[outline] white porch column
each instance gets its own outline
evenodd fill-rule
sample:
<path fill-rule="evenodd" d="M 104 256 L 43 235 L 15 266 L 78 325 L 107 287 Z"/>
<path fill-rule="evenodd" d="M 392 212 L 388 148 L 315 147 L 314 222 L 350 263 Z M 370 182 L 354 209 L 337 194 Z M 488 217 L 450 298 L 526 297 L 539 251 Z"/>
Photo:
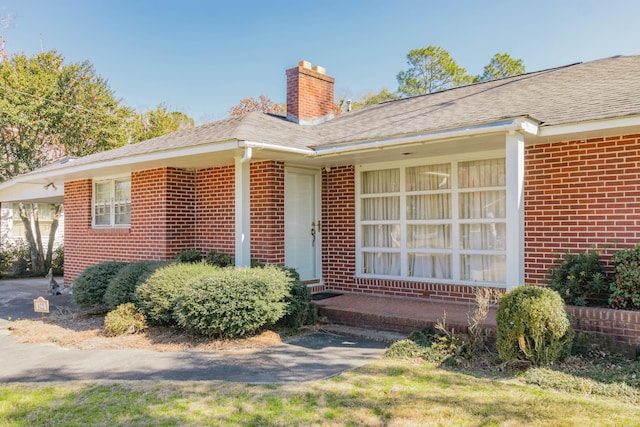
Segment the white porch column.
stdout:
<path fill-rule="evenodd" d="M 506 137 L 506 214 L 507 218 L 506 227 L 506 288 L 510 289 L 524 284 L 524 135 L 518 132 L 512 131 Z"/>
<path fill-rule="evenodd" d="M 250 240 L 250 154 L 242 158 L 238 157 L 235 158 L 235 267 L 250 267 L 251 249 Z"/>

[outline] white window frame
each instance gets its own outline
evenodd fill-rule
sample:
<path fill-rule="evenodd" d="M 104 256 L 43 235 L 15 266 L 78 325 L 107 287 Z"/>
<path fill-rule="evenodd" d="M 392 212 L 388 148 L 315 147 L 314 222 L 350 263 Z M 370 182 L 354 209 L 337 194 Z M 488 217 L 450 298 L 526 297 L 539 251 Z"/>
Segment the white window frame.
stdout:
<path fill-rule="evenodd" d="M 115 194 L 116 182 L 128 181 L 131 183 L 131 176 L 121 176 L 119 177 L 93 180 L 92 185 L 92 200 L 91 204 L 92 222 L 92 227 L 97 229 L 114 228 L 130 228 L 131 222 L 124 224 L 116 224 L 115 221 L 116 211 L 115 206 L 116 208 Z M 110 208 L 109 219 L 109 224 L 96 224 L 96 220 L 95 216 L 96 210 L 96 188 L 97 184 L 101 184 L 104 183 L 109 183 L 110 191 L 110 197 L 109 204 Z M 131 199 L 129 199 L 129 205 L 131 205 Z"/>
<path fill-rule="evenodd" d="M 401 280 L 405 281 L 498 286 L 505 286 L 506 282 L 492 282 L 461 279 L 461 255 L 492 255 L 505 256 L 507 267 L 509 262 L 507 254 L 509 248 L 505 244 L 505 250 L 473 250 L 460 248 L 460 225 L 467 224 L 500 223 L 507 226 L 509 208 L 506 209 L 505 218 L 491 219 L 461 219 L 459 212 L 459 198 L 461 193 L 476 191 L 480 189 L 460 189 L 458 183 L 458 162 L 505 159 L 505 150 L 493 150 L 484 152 L 451 156 L 442 156 L 399 161 L 356 165 L 355 183 L 356 207 L 356 277 L 386 280 Z M 422 192 L 406 192 L 406 169 L 412 167 L 434 165 L 448 162 L 451 166 L 451 190 L 439 190 L 429 193 L 449 193 L 451 198 L 451 220 L 407 220 L 407 197 L 422 194 Z M 362 221 L 362 200 L 373 195 L 362 195 L 362 183 L 361 176 L 362 172 L 396 168 L 400 169 L 400 192 L 387 193 L 383 196 L 400 196 L 400 221 Z M 407 248 L 407 226 L 415 224 L 431 225 L 451 223 L 451 249 Z M 451 253 L 451 279 L 409 276 L 408 255 L 412 253 Z M 400 222 L 400 248 L 377 247 L 363 247 L 362 227 L 371 223 L 382 224 Z M 363 254 L 365 252 L 400 253 L 400 276 L 391 275 L 369 274 L 363 272 Z M 481 187 L 482 191 L 500 190 L 506 192 L 506 186 L 502 187 Z"/>

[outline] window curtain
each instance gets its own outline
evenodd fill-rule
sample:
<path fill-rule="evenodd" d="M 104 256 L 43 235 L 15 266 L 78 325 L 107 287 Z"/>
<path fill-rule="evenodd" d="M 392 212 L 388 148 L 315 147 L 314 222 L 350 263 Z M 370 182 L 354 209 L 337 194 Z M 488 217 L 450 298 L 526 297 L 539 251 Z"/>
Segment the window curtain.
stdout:
<path fill-rule="evenodd" d="M 460 246 L 461 250 L 486 251 L 492 250 L 501 251 L 506 250 L 506 226 L 504 222 L 489 223 L 485 220 L 497 219 L 503 221 L 506 217 L 506 171 L 504 158 L 478 161 L 462 162 L 458 163 L 458 181 L 460 189 L 459 200 L 459 209 L 460 219 L 470 221 L 460 225 Z M 494 282 L 505 282 L 506 257 L 502 255 L 478 254 L 463 254 L 460 259 L 461 279 L 466 280 Z"/>
<path fill-rule="evenodd" d="M 365 196 L 361 201 L 361 219 L 369 223 L 363 225 L 361 231 L 363 248 L 400 248 L 400 196 L 381 196 L 390 193 L 398 193 L 400 189 L 400 169 L 387 169 L 385 170 L 369 171 L 362 173 L 361 192 Z M 362 255 L 362 264 L 363 272 L 369 274 L 397 276 L 401 274 L 400 254 L 395 252 L 377 251 L 373 250 L 369 251 L 365 250 Z"/>
<path fill-rule="evenodd" d="M 368 171 L 360 173 L 360 210 L 361 272 L 365 274 L 450 279 L 501 283 L 505 282 L 506 244 L 506 172 L 504 159 L 483 160 Z M 453 273 L 454 255 L 461 270 Z M 456 217 L 452 216 L 456 206 Z"/>
<path fill-rule="evenodd" d="M 407 224 L 407 249 L 430 249 L 428 253 L 415 251 L 408 254 L 408 275 L 412 277 L 439 278 L 451 278 L 451 254 L 430 252 L 438 249 L 451 250 L 451 181 L 450 176 L 451 164 L 441 164 L 410 167 L 406 169 L 406 183 L 408 195 L 407 200 L 407 221 L 442 221 L 442 223 L 430 224 Z M 409 195 L 412 192 L 419 192 L 424 194 Z"/>

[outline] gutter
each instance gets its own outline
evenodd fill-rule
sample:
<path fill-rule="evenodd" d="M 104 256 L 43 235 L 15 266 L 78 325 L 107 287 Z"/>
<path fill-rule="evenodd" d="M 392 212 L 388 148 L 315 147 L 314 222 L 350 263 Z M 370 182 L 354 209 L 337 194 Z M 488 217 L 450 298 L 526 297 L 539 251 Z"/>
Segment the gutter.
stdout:
<path fill-rule="evenodd" d="M 239 141 L 238 147 L 243 148 L 253 148 L 261 150 L 268 150 L 284 152 L 295 154 L 299 154 L 308 156 L 313 157 L 317 155 L 316 150 L 311 149 L 307 148 L 299 148 L 283 146 L 273 144 L 256 142 L 252 141 Z"/>
<path fill-rule="evenodd" d="M 317 157 L 337 155 L 344 153 L 355 151 L 381 149 L 393 147 L 399 145 L 415 143 L 426 143 L 438 140 L 447 139 L 453 139 L 491 134 L 496 133 L 519 132 L 537 135 L 539 131 L 539 124 L 535 121 L 526 117 L 522 117 L 514 119 L 484 124 L 469 127 L 440 130 L 414 135 L 353 143 L 338 146 L 322 147 L 316 147 Z"/>

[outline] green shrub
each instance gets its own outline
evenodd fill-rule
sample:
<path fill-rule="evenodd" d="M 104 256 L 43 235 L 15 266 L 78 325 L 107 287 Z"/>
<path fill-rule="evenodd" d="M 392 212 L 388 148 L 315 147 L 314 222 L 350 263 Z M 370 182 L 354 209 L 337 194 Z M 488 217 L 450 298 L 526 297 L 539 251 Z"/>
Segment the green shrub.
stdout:
<path fill-rule="evenodd" d="M 318 314 L 316 305 L 312 303 L 311 293 L 305 284 L 300 281 L 298 273 L 294 269 L 286 268 L 282 268 L 290 277 L 292 283 L 288 294 L 285 298 L 286 307 L 285 314 L 278 322 L 279 325 L 296 329 L 302 326 L 313 324 L 317 321 Z"/>
<path fill-rule="evenodd" d="M 550 284 L 550 288 L 557 291 L 567 304 L 582 306 L 587 305 L 590 298 L 596 294 L 607 292 L 609 287 L 606 271 L 598 253 L 594 250 L 578 254 L 566 253 L 563 259 L 561 259 L 557 266 L 550 269 L 552 276 L 552 280 Z"/>
<path fill-rule="evenodd" d="M 202 263 L 196 263 L 194 264 L 171 264 L 156 270 L 141 284 L 137 287 L 134 296 L 134 301 L 144 314 L 149 321 L 158 324 L 170 324 L 175 323 L 173 314 L 176 302 L 193 281 L 204 275 L 215 272 L 218 268 Z"/>
<path fill-rule="evenodd" d="M 609 301 L 611 306 L 617 308 L 640 308 L 640 244 L 632 248 L 624 250 L 618 251 L 613 255 L 612 260 L 615 272 L 615 279 L 610 286 L 611 293 Z"/>
<path fill-rule="evenodd" d="M 52 256 L 51 268 L 53 269 L 53 274 L 57 276 L 63 275 L 64 271 L 64 247 L 65 246 L 61 245 L 54 249 Z"/>
<path fill-rule="evenodd" d="M 29 276 L 31 273 L 31 255 L 29 245 L 24 241 L 19 241 L 15 243 L 3 243 L 0 252 L 0 276 L 19 277 Z"/>
<path fill-rule="evenodd" d="M 519 360 L 526 360 L 536 365 L 547 364 L 563 358 L 569 355 L 574 334 L 572 327 L 566 312 L 564 302 L 557 292 L 551 289 L 531 286 L 521 286 L 508 292 L 500 299 L 496 317 L 497 325 L 497 347 L 500 358 L 504 361 Z"/>
<path fill-rule="evenodd" d="M 137 287 L 142 283 L 157 269 L 168 264 L 166 262 L 154 261 L 139 261 L 130 263 L 119 270 L 109 283 L 105 292 L 103 301 L 106 307 L 111 310 L 122 304 L 134 301 L 134 293 Z"/>
<path fill-rule="evenodd" d="M 406 339 L 393 343 L 385 353 L 385 357 L 400 359 L 422 359 L 428 362 L 438 364 L 455 355 L 450 348 L 442 345 L 444 337 L 429 327 L 412 332 Z"/>
<path fill-rule="evenodd" d="M 71 285 L 73 297 L 78 305 L 85 308 L 90 308 L 102 306 L 104 301 L 104 295 L 111 279 L 128 263 L 119 261 L 106 261 L 89 267 L 82 271 L 76 278 Z"/>
<path fill-rule="evenodd" d="M 213 250 L 206 253 L 206 261 L 208 264 L 223 268 L 225 267 L 234 266 L 234 258 L 229 255 L 229 254 L 217 252 Z"/>
<path fill-rule="evenodd" d="M 125 334 L 133 334 L 142 332 L 146 330 L 147 326 L 144 315 L 140 313 L 133 303 L 120 304 L 116 309 L 107 313 L 104 320 L 103 333 L 108 336 L 119 336 Z"/>
<path fill-rule="evenodd" d="M 178 263 L 200 263 L 202 260 L 202 255 L 200 251 L 196 249 L 188 249 L 190 250 L 185 250 L 181 252 L 176 255 L 175 260 Z"/>
<path fill-rule="evenodd" d="M 287 307 L 285 300 L 292 286 L 292 277 L 286 272 L 274 266 L 266 266 L 262 268 L 221 269 L 211 274 L 205 275 L 196 280 L 177 303 L 175 313 L 177 323 L 191 333 L 229 338 L 244 336 L 255 332 L 263 326 L 273 324 L 283 317 Z"/>

